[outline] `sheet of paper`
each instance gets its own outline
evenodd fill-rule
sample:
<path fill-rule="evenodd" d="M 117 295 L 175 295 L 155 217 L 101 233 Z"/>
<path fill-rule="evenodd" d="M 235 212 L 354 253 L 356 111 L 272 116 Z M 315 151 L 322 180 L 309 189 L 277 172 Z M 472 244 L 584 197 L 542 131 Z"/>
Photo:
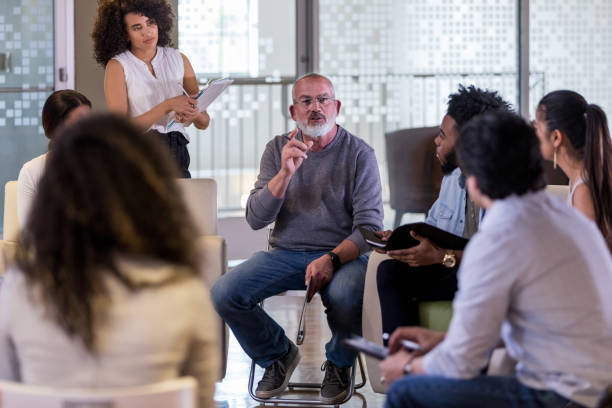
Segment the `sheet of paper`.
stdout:
<path fill-rule="evenodd" d="M 198 107 L 199 111 L 204 111 L 232 82 L 233 84 L 233 79 L 219 79 L 211 82 L 209 86 L 205 89 L 202 94 L 198 99 Z"/>

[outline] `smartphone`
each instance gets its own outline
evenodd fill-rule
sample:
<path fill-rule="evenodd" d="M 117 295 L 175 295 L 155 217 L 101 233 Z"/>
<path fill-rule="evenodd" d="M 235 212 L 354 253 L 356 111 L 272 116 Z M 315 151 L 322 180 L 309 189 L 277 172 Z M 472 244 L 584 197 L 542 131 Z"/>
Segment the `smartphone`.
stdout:
<path fill-rule="evenodd" d="M 342 340 L 342 344 L 346 347 L 363 353 L 369 356 L 371 356 L 380 360 L 384 360 L 388 354 L 388 348 L 367 340 L 363 338 L 358 336 L 353 337 Z"/>
<path fill-rule="evenodd" d="M 366 229 L 362 227 L 358 227 L 359 230 L 363 237 L 366 242 L 367 243 L 371 245 L 376 247 L 383 248 L 386 246 L 387 242 L 383 241 L 381 237 L 374 232 L 370 230 Z"/>

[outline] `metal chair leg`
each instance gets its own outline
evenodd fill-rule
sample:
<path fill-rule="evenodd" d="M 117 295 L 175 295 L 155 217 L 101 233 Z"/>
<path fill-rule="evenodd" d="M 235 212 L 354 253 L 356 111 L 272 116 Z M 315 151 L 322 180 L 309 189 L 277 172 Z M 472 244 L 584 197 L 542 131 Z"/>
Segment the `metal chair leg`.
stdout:
<path fill-rule="evenodd" d="M 332 406 L 336 407 L 348 401 L 353 395 L 356 389 L 362 388 L 367 382 L 363 362 L 360 354 L 358 354 L 356 361 L 352 366 L 350 379 L 349 390 L 345 397 L 341 402 L 333 404 L 326 404 L 318 399 L 295 399 L 279 397 L 275 397 L 267 399 L 260 398 L 256 396 L 253 390 L 255 370 L 255 362 L 252 360 L 248 385 L 249 391 L 249 395 L 255 400 L 263 404 L 282 404 L 305 405 Z M 305 333 L 305 312 L 308 301 L 308 288 L 306 294 L 300 315 L 299 324 L 296 339 L 297 346 L 303 344 Z M 322 383 L 297 383 L 289 382 L 288 389 L 300 388 L 307 389 L 321 389 Z M 355 384 L 356 365 L 359 365 L 361 380 L 360 384 Z M 263 308 L 263 300 L 259 305 Z"/>
<path fill-rule="evenodd" d="M 248 389 L 249 387 L 249 395 L 255 400 L 264 404 L 275 404 L 314 405 L 323 406 L 334 406 L 336 407 L 348 401 L 353 395 L 356 389 L 362 388 L 367 382 L 363 362 L 360 354 L 358 354 L 357 359 L 351 370 L 351 375 L 349 389 L 348 393 L 341 402 L 334 404 L 326 404 L 318 399 L 296 399 L 279 397 L 275 397 L 267 399 L 260 398 L 256 396 L 253 390 L 255 370 L 255 362 L 252 360 L 249 376 Z M 321 383 L 294 383 L 290 382 L 287 387 L 290 389 L 296 388 L 311 389 L 321 389 Z M 355 380 L 356 366 L 359 365 L 360 373 L 362 381 L 359 384 L 355 385 Z"/>

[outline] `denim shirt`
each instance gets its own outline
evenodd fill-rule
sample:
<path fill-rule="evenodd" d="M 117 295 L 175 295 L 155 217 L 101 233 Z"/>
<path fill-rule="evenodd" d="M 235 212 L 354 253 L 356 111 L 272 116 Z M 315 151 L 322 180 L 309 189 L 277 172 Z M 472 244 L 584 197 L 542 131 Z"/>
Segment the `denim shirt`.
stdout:
<path fill-rule="evenodd" d="M 465 225 L 466 189 L 460 185 L 461 172 L 460 168 L 456 168 L 453 172 L 443 177 L 439 196 L 429 211 L 428 216 L 425 222 L 446 231 L 459 236 L 463 236 Z M 481 208 L 479 220 L 481 222 L 485 211 Z"/>

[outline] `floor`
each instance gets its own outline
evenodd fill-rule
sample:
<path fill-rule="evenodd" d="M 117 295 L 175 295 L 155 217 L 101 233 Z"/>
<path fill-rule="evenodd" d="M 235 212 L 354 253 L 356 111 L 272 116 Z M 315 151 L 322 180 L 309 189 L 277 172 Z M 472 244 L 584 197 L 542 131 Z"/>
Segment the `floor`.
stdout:
<path fill-rule="evenodd" d="M 319 369 L 324 361 L 324 345 L 331 336 L 319 297 L 316 296 L 306 310 L 306 339 L 300 349 L 303 358 L 292 377 L 292 382 L 320 382 L 324 375 Z M 262 407 L 265 406 L 250 398 L 248 391 L 248 380 L 251 361 L 242 350 L 235 338 L 231 336 L 229 345 L 227 374 L 223 382 L 217 384 L 215 398 L 218 407 L 231 408 Z M 227 214 L 219 219 L 219 234 L 226 239 L 228 260 L 232 263 L 240 259 L 247 259 L 253 252 L 266 249 L 268 231 L 264 229 L 257 231 L 252 231 L 244 219 L 244 213 L 238 214 Z M 278 296 L 266 300 L 265 308 L 276 321 L 285 329 L 288 335 L 294 342 L 303 298 L 295 296 Z M 358 390 L 352 398 L 342 406 L 347 408 L 362 407 L 383 407 L 386 396 L 374 392 L 368 382 L 364 387 Z M 299 393 L 293 391 L 285 393 L 287 399 L 303 395 L 310 399 L 316 399 L 319 391 L 308 391 Z M 392 228 L 394 211 L 385 206 L 385 228 Z M 405 214 L 402 223 L 423 221 L 423 214 Z M 257 368 L 255 375 L 255 385 L 259 380 L 264 370 Z M 285 407 L 305 407 L 293 404 Z M 272 406 L 272 402 L 265 405 Z"/>
<path fill-rule="evenodd" d="M 323 375 L 319 368 L 324 361 L 324 346 L 330 335 L 320 299 L 317 295 L 308 306 L 306 313 L 306 337 L 304 343 L 300 348 L 302 359 L 292 377 L 292 382 L 321 382 Z M 238 408 L 272 406 L 273 403 L 261 404 L 249 397 L 248 388 L 248 380 L 251 362 L 232 335 L 229 346 L 227 374 L 223 382 L 217 384 L 215 398 L 218 407 L 231 408 Z M 294 341 L 297 331 L 297 327 L 303 298 L 296 296 L 276 296 L 265 301 L 265 308 L 276 321 L 285 329 L 288 336 Z M 373 392 L 368 383 L 341 407 L 380 407 L 384 405 L 385 396 Z M 306 396 L 310 399 L 318 398 L 318 391 L 307 391 L 299 393 L 292 391 L 287 391 L 283 397 L 294 398 L 298 396 Z M 255 374 L 255 385 L 261 377 L 263 370 L 258 367 Z M 284 407 L 304 407 L 304 405 L 291 404 Z M 359 382 L 358 373 L 356 381 Z"/>

